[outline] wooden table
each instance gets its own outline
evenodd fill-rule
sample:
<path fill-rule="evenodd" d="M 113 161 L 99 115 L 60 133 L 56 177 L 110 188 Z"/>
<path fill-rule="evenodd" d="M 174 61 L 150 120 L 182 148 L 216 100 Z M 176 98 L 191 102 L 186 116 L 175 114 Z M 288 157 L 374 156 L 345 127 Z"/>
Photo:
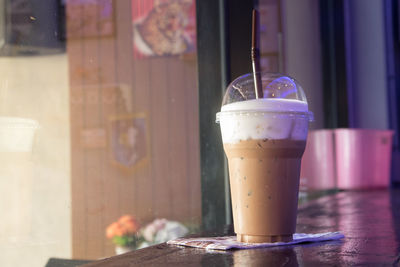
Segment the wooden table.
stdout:
<path fill-rule="evenodd" d="M 353 191 L 341 192 L 311 201 L 301 206 L 298 213 L 297 232 L 312 233 L 332 231 L 341 231 L 346 237 L 342 240 L 263 249 L 241 250 L 232 250 L 224 252 L 213 252 L 192 248 L 183 248 L 162 244 L 87 264 L 85 267 L 148 266 L 352 266 L 356 265 L 365 266 L 400 266 L 400 189 L 393 190 L 359 191 Z"/>

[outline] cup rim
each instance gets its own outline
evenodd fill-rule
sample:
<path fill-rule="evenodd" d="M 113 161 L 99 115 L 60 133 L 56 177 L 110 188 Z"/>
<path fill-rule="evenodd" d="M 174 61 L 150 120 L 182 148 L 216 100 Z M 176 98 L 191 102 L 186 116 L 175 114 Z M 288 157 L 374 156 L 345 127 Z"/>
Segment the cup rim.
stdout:
<path fill-rule="evenodd" d="M 244 116 L 248 116 L 249 114 L 261 116 L 268 115 L 273 115 L 277 116 L 281 115 L 300 116 L 304 116 L 308 117 L 309 122 L 313 122 L 314 120 L 314 115 L 312 111 L 271 111 L 251 110 L 237 110 L 233 111 L 221 111 L 217 113 L 216 114 L 216 123 L 220 123 L 221 116 L 228 115 Z"/>

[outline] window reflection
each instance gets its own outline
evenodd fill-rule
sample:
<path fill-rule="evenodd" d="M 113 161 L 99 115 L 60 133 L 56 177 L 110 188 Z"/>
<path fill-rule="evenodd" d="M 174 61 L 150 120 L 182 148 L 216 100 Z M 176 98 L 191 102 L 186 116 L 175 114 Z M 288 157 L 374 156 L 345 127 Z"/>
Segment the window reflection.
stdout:
<path fill-rule="evenodd" d="M 30 10 L 21 15 L 25 20 L 13 28 L 13 36 L 22 37 L 1 47 L 0 68 L 2 75 L 0 82 L 0 150 L 1 200 L 2 220 L 0 227 L 1 266 L 44 266 L 50 258 L 97 259 L 115 254 L 115 245 L 106 236 L 107 227 L 124 215 L 131 215 L 143 229 L 151 223 L 163 222 L 163 226 L 183 234 L 198 230 L 201 222 L 201 209 L 198 122 L 198 103 L 195 36 L 195 4 L 193 0 L 165 0 L 161 1 L 127 0 L 116 1 L 106 0 L 95 1 L 87 0 L 53 1 L 39 7 L 22 0 L 13 2 L 9 0 L 1 2 L 12 18 L 19 16 L 13 8 L 16 4 Z M 33 29 L 45 21 L 52 31 L 39 30 L 41 41 L 25 47 L 26 41 L 39 36 L 32 34 L 18 35 L 18 28 Z M 140 28 L 143 40 L 151 47 L 152 53 L 142 53 L 134 41 L 134 28 Z M 8 148 L 14 143 L 18 146 L 29 141 L 33 144 L 25 151 L 12 151 Z M 66 32 L 62 33 L 64 15 L 62 11 L 65 6 Z M 175 222 L 186 228 L 176 228 Z M 154 38 L 164 38 L 154 42 Z M 22 249 L 25 256 L 21 258 Z"/>

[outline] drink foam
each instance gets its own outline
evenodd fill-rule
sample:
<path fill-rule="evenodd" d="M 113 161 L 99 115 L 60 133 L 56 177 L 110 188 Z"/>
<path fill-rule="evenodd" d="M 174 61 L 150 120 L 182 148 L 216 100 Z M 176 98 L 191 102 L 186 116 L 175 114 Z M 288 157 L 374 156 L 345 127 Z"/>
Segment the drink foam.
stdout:
<path fill-rule="evenodd" d="M 224 143 L 236 143 L 242 140 L 259 139 L 269 139 L 280 140 L 284 139 L 299 140 L 306 140 L 307 136 L 309 117 L 307 103 L 302 101 L 290 99 L 270 99 L 255 99 L 233 103 L 222 106 L 221 111 L 217 116 L 220 122 L 222 137 Z"/>

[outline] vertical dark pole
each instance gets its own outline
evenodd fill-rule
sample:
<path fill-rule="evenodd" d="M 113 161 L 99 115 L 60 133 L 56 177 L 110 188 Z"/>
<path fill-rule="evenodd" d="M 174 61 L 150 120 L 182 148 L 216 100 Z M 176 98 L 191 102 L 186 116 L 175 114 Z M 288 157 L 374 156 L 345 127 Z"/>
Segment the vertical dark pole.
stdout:
<path fill-rule="evenodd" d="M 222 230 L 225 225 L 232 222 L 232 217 L 230 205 L 228 177 L 225 158 L 222 145 L 219 125 L 215 123 L 215 115 L 219 111 L 225 89 L 232 78 L 251 72 L 251 59 L 250 55 L 251 45 L 251 21 L 252 10 L 254 6 L 253 1 L 233 0 L 196 0 L 197 27 L 198 75 L 200 126 L 200 141 L 202 200 L 202 218 L 204 230 Z"/>
<path fill-rule="evenodd" d="M 221 33 L 226 29 L 221 29 L 221 24 L 220 20 L 224 11 L 223 6 L 224 0 L 196 0 L 197 29 L 198 77 L 199 99 L 200 129 L 201 182 L 202 188 L 202 216 L 203 228 L 206 230 L 212 230 L 221 229 L 226 223 L 225 176 L 224 163 L 224 155 L 219 125 L 215 123 L 216 114 L 220 109 L 223 93 L 223 89 L 226 85 L 226 59 L 225 52 L 221 44 Z"/>
<path fill-rule="evenodd" d="M 400 15 L 400 6 L 397 0 L 385 0 L 385 14 L 386 44 L 386 57 L 388 81 L 389 119 L 389 126 L 395 133 L 393 139 L 391 173 L 392 186 L 400 186 L 400 134 L 399 136 L 400 124 Z"/>
<path fill-rule="evenodd" d="M 323 90 L 324 116 L 325 128 L 329 128 L 348 127 L 348 105 L 347 92 L 346 69 L 345 25 L 344 22 L 344 7 L 343 0 L 320 0 L 320 7 L 321 34 L 322 44 L 322 55 L 323 77 Z"/>
<path fill-rule="evenodd" d="M 255 5 L 253 1 L 249 0 L 244 1 L 242 0 L 228 0 L 229 26 L 229 32 L 230 40 L 229 44 L 230 54 L 230 59 L 231 77 L 234 79 L 244 74 L 252 72 L 251 52 L 252 14 L 252 10 Z"/>
<path fill-rule="evenodd" d="M 249 1 L 237 0 L 225 0 L 223 8 L 225 12 L 223 14 L 224 16 L 222 20 L 225 27 L 224 28 L 222 41 L 225 52 L 226 65 L 224 69 L 227 74 L 225 75 L 226 81 L 224 88 L 224 90 L 232 80 L 246 73 L 250 73 L 252 70 L 251 53 L 251 41 L 252 11 L 258 4 L 258 0 Z M 227 195 L 226 200 L 226 219 L 227 223 L 232 224 L 233 220 L 230 199 L 230 195 L 227 165 L 225 169 L 226 177 L 226 191 Z"/>

